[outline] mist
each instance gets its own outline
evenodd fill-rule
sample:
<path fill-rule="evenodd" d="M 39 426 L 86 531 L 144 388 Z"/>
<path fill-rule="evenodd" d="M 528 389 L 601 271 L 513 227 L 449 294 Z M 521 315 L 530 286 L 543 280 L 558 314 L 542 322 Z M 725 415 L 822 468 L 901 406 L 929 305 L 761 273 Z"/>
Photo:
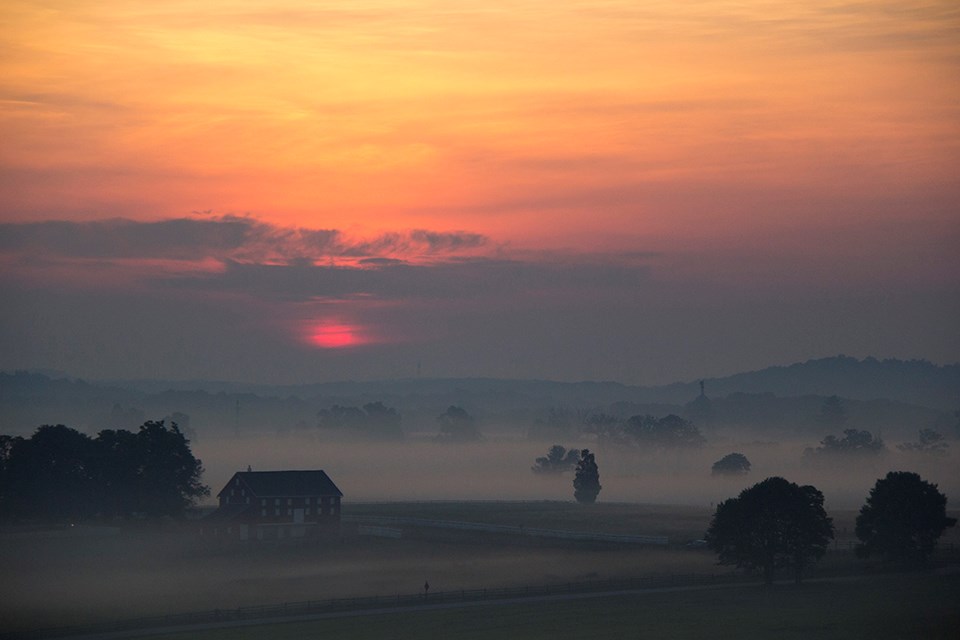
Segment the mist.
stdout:
<path fill-rule="evenodd" d="M 431 441 L 429 434 L 415 434 L 401 442 L 346 441 L 314 434 L 291 433 L 281 436 L 270 435 L 204 439 L 193 447 L 206 469 L 205 479 L 215 494 L 237 470 L 324 469 L 345 493 L 344 503 L 441 500 L 530 501 L 545 500 L 572 501 L 572 473 L 541 475 L 530 471 L 536 458 L 545 454 L 551 443 L 595 452 L 603 485 L 599 501 L 650 504 L 673 504 L 710 507 L 768 476 L 781 476 L 799 484 L 812 484 L 823 492 L 829 509 L 858 509 L 876 480 L 892 470 L 910 470 L 937 484 L 949 496 L 960 496 L 960 480 L 955 472 L 958 462 L 956 450 L 940 457 L 891 450 L 873 459 L 857 459 L 841 465 L 821 465 L 803 458 L 804 449 L 817 445 L 816 439 L 774 442 L 729 436 L 693 451 L 647 452 L 634 448 L 610 446 L 580 437 L 557 442 L 529 440 L 522 436 L 494 435 L 474 443 L 443 443 Z M 744 453 L 753 465 L 749 474 L 739 477 L 711 476 L 711 464 L 733 451 Z"/>

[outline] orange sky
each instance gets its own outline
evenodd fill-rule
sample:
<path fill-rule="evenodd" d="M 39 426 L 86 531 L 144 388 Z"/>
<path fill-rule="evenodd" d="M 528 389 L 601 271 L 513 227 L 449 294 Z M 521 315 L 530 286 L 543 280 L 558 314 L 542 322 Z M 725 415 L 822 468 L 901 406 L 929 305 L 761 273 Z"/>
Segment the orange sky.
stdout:
<path fill-rule="evenodd" d="M 444 0 L 327 2 L 261 1 L 5 0 L 0 12 L 0 222 L 199 219 L 247 216 L 278 229 L 337 229 L 354 242 L 412 230 L 476 233 L 488 239 L 476 253 L 538 261 L 544 253 L 617 264 L 625 251 L 657 254 L 658 277 L 736 287 L 795 285 L 815 287 L 833 279 L 848 287 L 956 288 L 960 150 L 960 9 L 955 0 L 641 2 L 622 0 L 490 0 L 481 4 Z M 198 264 L 223 256 L 195 255 Z"/>
<path fill-rule="evenodd" d="M 5 217 L 23 220 L 40 216 L 88 219 L 109 214 L 152 219 L 209 209 L 219 213 L 249 213 L 272 222 L 376 231 L 385 228 L 473 229 L 505 238 L 539 236 L 543 243 L 637 235 L 674 233 L 678 224 L 712 235 L 738 223 L 770 225 L 770 209 L 720 212 L 702 203 L 690 207 L 681 191 L 709 191 L 734 185 L 746 191 L 856 195 L 942 189 L 957 180 L 960 22 L 955 2 L 557 2 L 493 0 L 477 10 L 453 1 L 349 2 L 141 2 L 109 0 L 36 3 L 8 0 L 2 10 L 2 120 Z M 810 223 L 830 225 L 831 212 Z"/>

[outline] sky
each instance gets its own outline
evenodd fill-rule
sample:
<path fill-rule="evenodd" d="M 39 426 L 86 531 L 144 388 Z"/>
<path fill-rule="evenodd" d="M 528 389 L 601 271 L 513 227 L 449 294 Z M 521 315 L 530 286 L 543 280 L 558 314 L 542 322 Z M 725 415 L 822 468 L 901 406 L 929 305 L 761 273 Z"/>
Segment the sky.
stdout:
<path fill-rule="evenodd" d="M 259 1 L 7 0 L 0 5 L 0 339 L 0 369 L 52 369 L 87 378 L 198 378 L 274 383 L 395 378 L 478 376 L 662 384 L 835 355 L 960 360 L 960 6 L 954 0 L 790 1 L 453 0 Z"/>

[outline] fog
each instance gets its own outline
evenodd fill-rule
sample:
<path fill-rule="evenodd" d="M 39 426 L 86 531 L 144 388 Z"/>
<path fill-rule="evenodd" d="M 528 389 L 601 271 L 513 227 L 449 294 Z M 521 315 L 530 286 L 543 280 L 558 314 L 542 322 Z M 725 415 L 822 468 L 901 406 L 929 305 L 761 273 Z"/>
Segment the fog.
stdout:
<path fill-rule="evenodd" d="M 536 457 L 545 455 L 552 442 L 530 440 L 505 434 L 489 436 L 479 443 L 441 443 L 432 441 L 427 434 L 416 434 L 402 442 L 343 441 L 312 434 L 292 433 L 281 436 L 268 435 L 203 440 L 193 446 L 206 468 L 204 480 L 211 488 L 210 504 L 215 504 L 215 495 L 237 470 L 324 469 L 345 494 L 343 502 L 454 500 L 573 500 L 572 473 L 549 475 L 531 472 Z M 814 463 L 804 459 L 803 450 L 817 445 L 815 439 L 778 442 L 767 442 L 730 437 L 716 438 L 701 449 L 647 453 L 628 446 L 612 446 L 581 438 L 556 442 L 568 448 L 588 448 L 596 454 L 602 488 L 598 500 L 608 502 L 710 506 L 765 478 L 776 474 L 798 484 L 812 484 L 823 492 L 828 509 L 859 509 L 876 480 L 892 470 L 913 470 L 955 499 L 951 506 L 960 505 L 960 479 L 956 473 L 957 451 L 941 457 L 902 452 L 892 448 L 884 454 L 869 458 L 853 456 Z M 749 474 L 741 477 L 712 477 L 711 464 L 733 451 L 744 453 L 753 465 Z"/>
<path fill-rule="evenodd" d="M 344 441 L 311 431 L 281 435 L 200 438 L 192 447 L 207 469 L 203 479 L 213 490 L 205 505 L 216 504 L 216 494 L 238 470 L 324 469 L 344 493 L 343 512 L 370 510 L 386 513 L 429 511 L 444 519 L 505 522 L 561 528 L 669 536 L 670 547 L 589 547 L 497 537 L 462 538 L 445 533 L 412 535 L 399 540 L 359 537 L 349 532 L 318 545 L 217 547 L 202 543 L 194 528 L 166 529 L 151 525 L 116 527 L 81 525 L 58 530 L 36 529 L 4 532 L 0 553 L 0 616 L 11 631 L 140 616 L 339 597 L 417 593 L 426 578 L 436 591 L 574 582 L 659 574 L 715 573 L 733 570 L 716 566 L 713 553 L 683 547 L 686 542 L 703 536 L 716 503 L 774 474 L 821 489 L 836 525 L 838 541 L 851 541 L 855 514 L 876 479 L 893 469 L 913 470 L 934 483 L 958 504 L 957 452 L 934 458 L 892 450 L 875 459 L 813 466 L 802 454 L 812 441 L 766 442 L 717 434 L 700 450 L 651 454 L 634 449 L 600 444 L 586 437 L 559 442 L 567 447 L 589 448 L 596 453 L 602 487 L 597 506 L 573 503 L 572 474 L 542 475 L 530 471 L 536 457 L 545 455 L 551 443 L 495 432 L 476 444 L 454 444 L 431 441 L 432 434 L 414 432 L 401 442 Z M 747 477 L 712 477 L 711 464 L 732 450 L 744 453 L 754 465 Z M 954 527 L 943 539 L 955 543 L 960 539 Z"/>

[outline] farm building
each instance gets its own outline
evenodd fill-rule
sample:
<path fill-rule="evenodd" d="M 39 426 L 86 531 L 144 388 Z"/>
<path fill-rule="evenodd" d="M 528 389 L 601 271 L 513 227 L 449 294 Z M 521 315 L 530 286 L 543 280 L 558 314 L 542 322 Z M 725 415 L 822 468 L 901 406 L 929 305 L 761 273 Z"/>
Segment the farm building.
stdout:
<path fill-rule="evenodd" d="M 318 538 L 325 534 L 335 534 L 339 531 L 341 492 L 323 470 L 300 470 L 296 471 L 255 471 L 237 472 L 218 494 L 219 508 L 201 520 L 201 533 L 202 537 L 226 540 L 278 540 L 302 538 Z"/>

